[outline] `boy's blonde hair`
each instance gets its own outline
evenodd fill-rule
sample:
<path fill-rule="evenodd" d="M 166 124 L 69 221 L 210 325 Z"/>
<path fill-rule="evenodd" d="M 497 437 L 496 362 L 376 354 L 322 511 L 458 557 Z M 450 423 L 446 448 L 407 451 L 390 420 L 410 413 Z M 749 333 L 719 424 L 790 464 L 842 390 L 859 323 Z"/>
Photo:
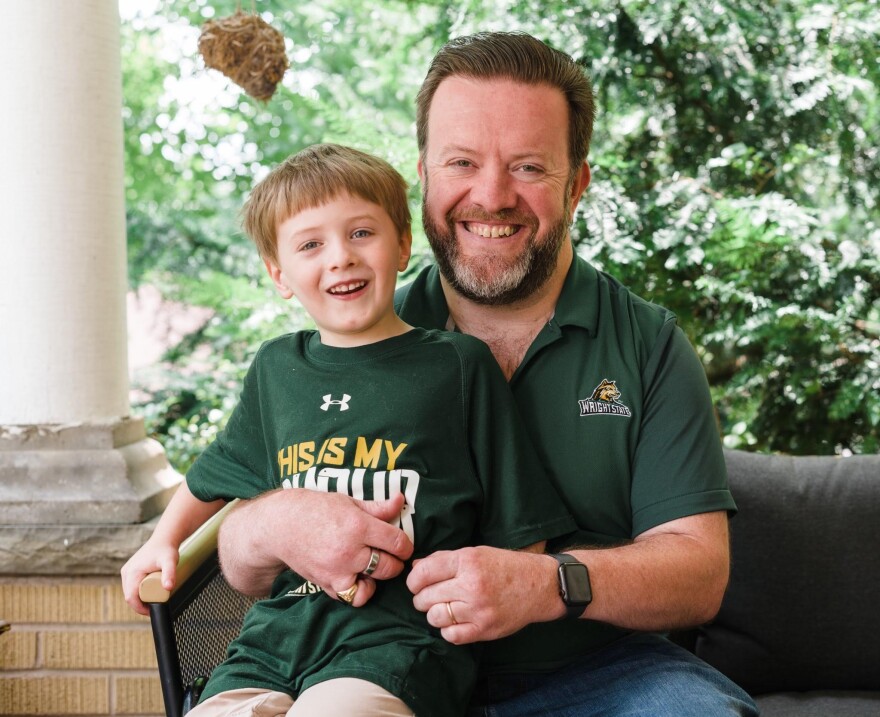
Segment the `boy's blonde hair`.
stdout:
<path fill-rule="evenodd" d="M 317 144 L 309 147 L 287 158 L 254 187 L 243 209 L 243 229 L 255 244 L 262 258 L 277 262 L 277 225 L 303 210 L 320 206 L 345 193 L 352 195 L 381 206 L 386 211 L 400 236 L 410 230 L 411 219 L 407 198 L 407 185 L 404 179 L 390 164 L 376 157 L 349 147 L 333 144 Z"/>

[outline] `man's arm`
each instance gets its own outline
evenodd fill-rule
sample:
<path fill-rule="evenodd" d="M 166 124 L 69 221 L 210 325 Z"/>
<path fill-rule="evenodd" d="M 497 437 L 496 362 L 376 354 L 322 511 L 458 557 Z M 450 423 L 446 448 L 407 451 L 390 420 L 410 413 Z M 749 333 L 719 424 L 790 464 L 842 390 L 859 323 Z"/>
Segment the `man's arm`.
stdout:
<path fill-rule="evenodd" d="M 360 606 L 367 602 L 375 590 L 374 579 L 388 579 L 399 574 L 413 550 L 412 544 L 403 531 L 387 523 L 400 515 L 404 496 L 398 495 L 384 501 L 359 501 L 341 494 L 317 492 L 305 489 L 279 489 L 240 504 L 226 518 L 220 528 L 218 546 L 223 573 L 234 588 L 248 595 L 263 596 L 268 594 L 273 581 L 282 570 L 289 567 L 304 578 L 323 588 L 332 596 L 358 583 L 359 587 L 353 605 Z M 379 555 L 379 562 L 370 579 L 359 574 L 367 567 L 374 549 Z"/>
<path fill-rule="evenodd" d="M 677 519 L 648 530 L 626 545 L 608 548 L 565 550 L 588 566 L 594 598 L 582 618 L 605 622 L 632 630 L 661 631 L 700 624 L 712 618 L 719 609 L 729 575 L 729 546 L 727 516 L 724 510 Z M 407 581 L 417 608 L 427 613 L 430 624 L 440 628 L 444 639 L 456 644 L 495 639 L 511 634 L 528 624 L 558 619 L 565 614 L 556 579 L 557 561 L 547 556 L 480 547 L 436 553 L 417 562 Z M 444 602 L 454 602 L 458 624 L 451 626 Z"/>

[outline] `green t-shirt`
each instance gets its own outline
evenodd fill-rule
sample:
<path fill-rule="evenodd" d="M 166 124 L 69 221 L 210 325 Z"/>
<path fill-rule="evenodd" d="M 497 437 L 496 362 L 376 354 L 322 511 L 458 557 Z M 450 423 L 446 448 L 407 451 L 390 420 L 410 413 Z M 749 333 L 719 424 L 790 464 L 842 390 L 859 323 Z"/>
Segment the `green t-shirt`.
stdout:
<path fill-rule="evenodd" d="M 610 545 L 630 539 L 651 528 L 674 519 L 705 512 L 736 509 L 727 485 L 726 470 L 704 370 L 671 312 L 635 296 L 615 280 L 576 256 L 567 275 L 554 315 L 537 336 L 510 383 L 523 420 L 543 462 L 578 525 L 576 532 L 548 543 L 549 551 L 580 545 Z M 480 664 L 485 672 L 550 670 L 556 668 L 625 634 L 621 629 L 589 620 L 533 624 L 516 634 L 487 645 Z M 450 318 L 436 267 L 428 267 L 410 285 L 398 291 L 395 304 L 401 317 L 410 324 L 431 328 L 444 328 Z"/>
<path fill-rule="evenodd" d="M 370 500 L 401 491 L 407 499 L 398 524 L 414 541 L 416 557 L 478 543 L 514 549 L 571 531 L 575 525 L 546 476 L 520 421 L 508 387 L 487 346 L 472 337 L 417 329 L 368 346 L 347 349 L 324 346 L 316 332 L 300 332 L 268 342 L 260 349 L 247 375 L 240 401 L 218 439 L 201 455 L 187 475 L 188 488 L 201 500 L 254 496 L 276 488 L 301 488 L 342 493 Z M 288 569 L 274 581 L 270 598 L 258 602 L 247 615 L 241 635 L 231 644 L 227 660 L 213 672 L 204 696 L 242 687 L 263 687 L 296 695 L 314 683 L 338 677 L 356 677 L 377 683 L 406 702 L 421 717 L 451 717 L 464 712 L 476 672 L 474 649 L 449 645 L 414 607 L 404 576 L 378 583 L 377 592 L 365 606 L 356 609 L 327 597 L 315 586 Z"/>

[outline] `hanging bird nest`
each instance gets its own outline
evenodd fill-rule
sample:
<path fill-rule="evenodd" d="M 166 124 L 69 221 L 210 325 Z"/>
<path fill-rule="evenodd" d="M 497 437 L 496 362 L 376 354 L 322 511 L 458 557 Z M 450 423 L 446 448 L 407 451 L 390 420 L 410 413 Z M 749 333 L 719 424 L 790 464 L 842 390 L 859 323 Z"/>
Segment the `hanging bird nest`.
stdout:
<path fill-rule="evenodd" d="M 252 97 L 264 102 L 271 98 L 289 65 L 282 34 L 255 14 L 246 13 L 239 8 L 233 16 L 206 22 L 203 27 L 198 46 L 207 67 L 218 70 L 242 88 Z"/>

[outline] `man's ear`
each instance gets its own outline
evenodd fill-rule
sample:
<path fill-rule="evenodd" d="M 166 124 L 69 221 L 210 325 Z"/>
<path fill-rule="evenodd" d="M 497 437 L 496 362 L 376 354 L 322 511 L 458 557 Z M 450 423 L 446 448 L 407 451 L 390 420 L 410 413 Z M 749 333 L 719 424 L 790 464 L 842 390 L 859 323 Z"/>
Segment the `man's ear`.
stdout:
<path fill-rule="evenodd" d="M 574 179 L 571 184 L 570 205 L 570 219 L 573 219 L 574 212 L 583 194 L 589 185 L 591 180 L 591 172 L 588 163 L 585 161 L 581 167 L 575 175 Z"/>
<path fill-rule="evenodd" d="M 419 177 L 420 183 L 424 186 L 425 181 L 425 177 L 424 175 L 425 171 L 423 163 L 421 156 L 417 162 L 417 172 Z"/>
<path fill-rule="evenodd" d="M 407 228 L 400 236 L 400 255 L 398 267 L 398 271 L 403 272 L 407 267 L 411 257 L 412 243 L 412 234 L 411 229 Z"/>
<path fill-rule="evenodd" d="M 263 259 L 268 273 L 282 298 L 287 299 L 292 298 L 294 294 L 291 288 L 286 284 L 286 280 L 281 269 L 277 266 L 269 259 Z"/>

